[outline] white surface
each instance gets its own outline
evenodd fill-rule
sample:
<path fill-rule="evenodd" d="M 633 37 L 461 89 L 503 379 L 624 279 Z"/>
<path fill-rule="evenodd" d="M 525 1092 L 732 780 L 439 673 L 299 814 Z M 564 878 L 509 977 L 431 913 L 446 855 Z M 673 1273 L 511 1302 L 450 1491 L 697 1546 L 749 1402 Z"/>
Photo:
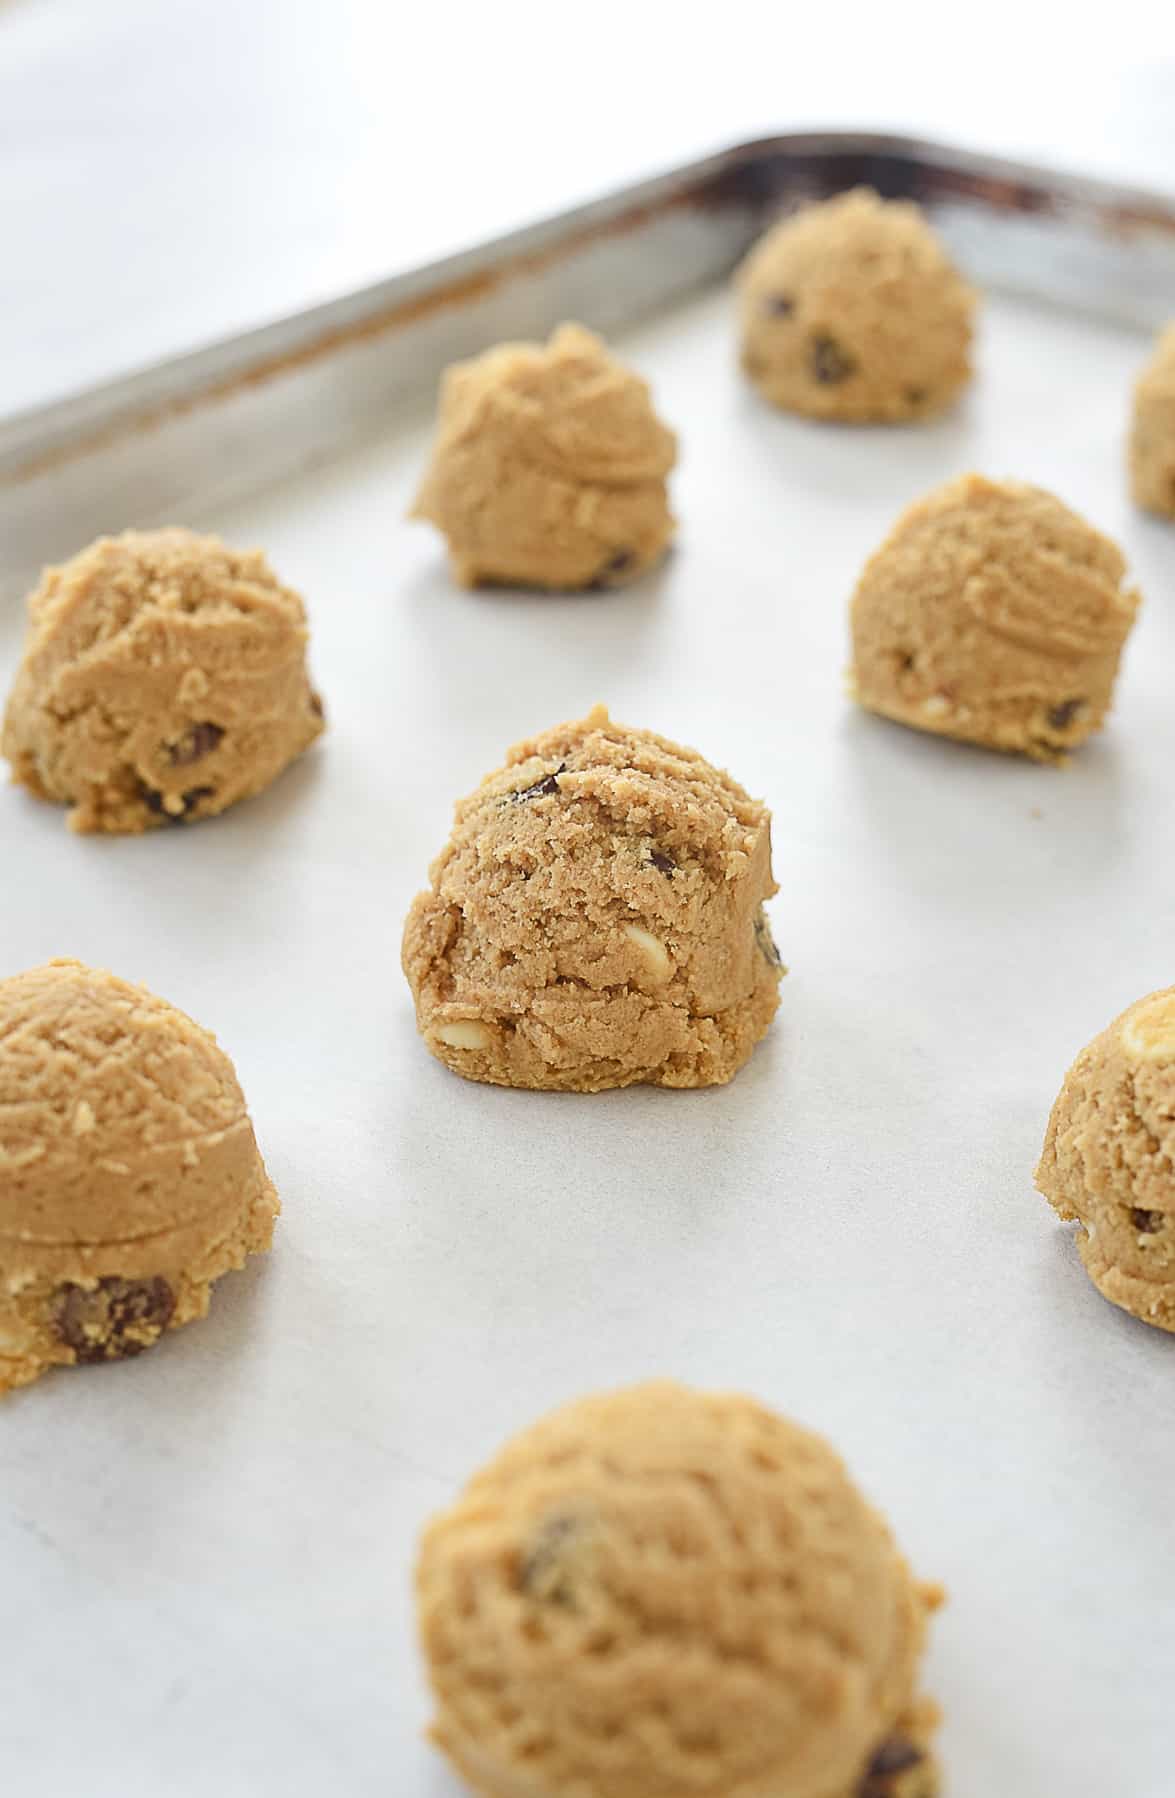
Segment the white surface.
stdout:
<path fill-rule="evenodd" d="M 1087 37 L 1078 10 L 1000 0 L 953 18 L 938 0 L 846 0 L 837 8 L 729 0 L 694 24 L 670 0 L 596 0 L 590 9 L 552 8 L 548 0 L 453 0 L 425 7 L 353 0 L 0 0 L 0 416 L 435 258 L 737 139 L 804 126 L 876 127 L 936 134 L 965 144 L 1171 188 L 1175 183 L 1175 15 L 1147 0 L 1118 0 Z"/>
<path fill-rule="evenodd" d="M 1170 1798 L 1170 1668 L 1175 1662 L 1170 1386 L 1175 1345 L 1099 1299 L 1030 1177 L 1050 1104 L 1070 1057 L 1118 1008 L 1172 977 L 1170 788 L 1171 534 L 1127 510 L 1118 435 L 1137 339 L 1004 303 L 985 315 L 982 380 L 959 416 L 927 430 L 842 432 L 767 414 L 734 376 L 719 295 L 627 342 L 683 436 L 681 548 L 661 574 L 626 592 L 560 600 L 455 592 L 429 530 L 400 524 L 423 447 L 410 433 L 250 507 L 194 521 L 267 546 L 279 570 L 308 594 L 330 735 L 268 794 L 215 822 L 131 842 L 72 839 L 55 809 L 1 794 L 5 864 L 0 969 L 68 952 L 144 980 L 215 1029 L 237 1062 L 285 1209 L 272 1259 L 221 1285 L 210 1317 L 135 1363 L 48 1377 L 0 1412 L 0 1585 L 12 1627 L 0 1688 L 5 1789 L 179 1798 L 455 1793 L 419 1734 L 428 1712 L 414 1652 L 408 1579 L 418 1527 L 504 1435 L 572 1394 L 657 1373 L 747 1389 L 827 1433 L 890 1517 L 919 1571 L 950 1586 L 926 1678 L 943 1703 L 951 1798 Z M 603 700 L 617 715 L 698 745 L 773 805 L 780 894 L 770 910 L 790 973 L 773 1033 L 731 1087 L 693 1095 L 639 1090 L 582 1099 L 496 1091 L 460 1082 L 424 1053 L 397 963 L 401 918 L 448 826 L 450 808 L 516 737 Z M 1112 729 L 1062 773 L 951 746 L 853 713 L 840 697 L 845 601 L 856 572 L 902 502 L 971 464 L 1045 481 L 1126 541 L 1149 600 L 1128 655 Z M 19 617 L 0 619 L 0 675 L 17 657 Z"/>

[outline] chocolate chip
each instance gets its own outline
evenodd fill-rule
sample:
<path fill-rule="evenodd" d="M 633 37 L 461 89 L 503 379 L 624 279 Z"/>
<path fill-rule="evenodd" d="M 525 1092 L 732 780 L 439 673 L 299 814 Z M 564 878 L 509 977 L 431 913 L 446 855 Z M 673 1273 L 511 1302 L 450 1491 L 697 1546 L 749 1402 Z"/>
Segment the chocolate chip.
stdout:
<path fill-rule="evenodd" d="M 1067 700 L 1050 709 L 1047 715 L 1047 722 L 1053 730 L 1064 731 L 1073 721 L 1086 702 L 1082 697 Z"/>
<path fill-rule="evenodd" d="M 1142 1234 L 1154 1234 L 1162 1229 L 1165 1221 L 1164 1214 L 1160 1211 L 1141 1208 L 1131 1208 L 1131 1219 L 1135 1230 Z"/>
<path fill-rule="evenodd" d="M 917 662 L 916 652 L 904 650 L 897 652 L 899 672 L 906 673 L 913 671 Z"/>
<path fill-rule="evenodd" d="M 619 549 L 613 553 L 597 572 L 589 586 L 596 590 L 607 586 L 630 569 L 636 560 L 635 553 L 628 549 Z"/>
<path fill-rule="evenodd" d="M 767 315 L 779 318 L 792 316 L 795 309 L 795 301 L 793 297 L 783 294 L 767 295 L 763 302 L 763 310 Z"/>
<path fill-rule="evenodd" d="M 200 801 L 215 794 L 215 788 L 211 786 L 201 786 L 185 791 L 181 796 L 182 811 L 176 812 L 168 808 L 162 793 L 144 783 L 139 782 L 139 795 L 143 803 L 152 814 L 162 817 L 170 824 L 177 825 L 182 824 L 190 813 Z"/>
<path fill-rule="evenodd" d="M 924 1760 L 924 1752 L 906 1737 L 895 1735 L 884 1742 L 874 1755 L 867 1770 L 869 1775 L 885 1775 L 906 1770 Z"/>
<path fill-rule="evenodd" d="M 856 1798 L 895 1798 L 896 1788 L 894 1782 L 896 1776 L 922 1763 L 925 1758 L 923 1751 L 905 1737 L 896 1734 L 882 1744 L 872 1758 L 858 1787 Z"/>
<path fill-rule="evenodd" d="M 544 1602 L 570 1607 L 574 1604 L 567 1553 L 581 1532 L 582 1524 L 573 1516 L 560 1513 L 552 1516 L 541 1526 L 520 1565 L 518 1582 L 525 1593 Z"/>
<path fill-rule="evenodd" d="M 659 851 L 653 849 L 650 853 L 649 860 L 651 865 L 663 873 L 670 876 L 676 871 L 677 865 L 673 859 Z"/>
<path fill-rule="evenodd" d="M 510 795 L 510 803 L 518 804 L 541 796 L 557 794 L 559 790 L 557 776 L 566 771 L 566 763 L 562 762 L 554 772 L 547 775 L 527 788 L 516 791 Z"/>
<path fill-rule="evenodd" d="M 825 334 L 816 334 L 811 339 L 809 351 L 809 366 L 814 379 L 821 384 L 838 384 L 856 372 L 856 362 L 838 343 L 835 339 Z"/>
<path fill-rule="evenodd" d="M 167 1281 L 159 1276 L 134 1282 L 118 1277 L 102 1278 L 95 1289 L 87 1289 L 69 1282 L 59 1288 L 53 1300 L 53 1324 L 62 1342 L 74 1351 L 78 1363 L 93 1363 L 135 1356 L 152 1346 L 174 1315 L 175 1297 Z"/>
<path fill-rule="evenodd" d="M 779 969 L 783 964 L 765 917 L 761 914 L 755 918 L 754 933 L 756 944 L 770 966 Z"/>
<path fill-rule="evenodd" d="M 197 762 L 217 748 L 226 733 L 223 728 L 211 722 L 201 722 L 192 726 L 178 742 L 170 747 L 169 759 L 172 766 L 185 766 Z"/>
<path fill-rule="evenodd" d="M 907 403 L 913 407 L 920 407 L 925 403 L 927 396 L 926 389 L 912 386 L 906 389 L 905 396 Z"/>
<path fill-rule="evenodd" d="M 309 697 L 309 706 L 312 714 L 321 720 L 324 716 L 324 704 L 322 698 L 317 692 L 312 690 Z"/>

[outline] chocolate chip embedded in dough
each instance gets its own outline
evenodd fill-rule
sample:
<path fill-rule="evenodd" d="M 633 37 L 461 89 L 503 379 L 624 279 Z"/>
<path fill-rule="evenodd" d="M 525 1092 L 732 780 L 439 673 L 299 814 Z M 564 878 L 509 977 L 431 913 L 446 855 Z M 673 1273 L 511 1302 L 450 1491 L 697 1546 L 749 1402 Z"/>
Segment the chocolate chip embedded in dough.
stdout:
<path fill-rule="evenodd" d="M 54 1295 L 52 1310 L 54 1327 L 63 1344 L 73 1350 L 78 1363 L 91 1363 L 131 1357 L 152 1346 L 171 1320 L 175 1310 L 175 1296 L 168 1282 L 159 1276 L 135 1282 L 114 1276 L 101 1279 L 93 1290 L 71 1283 L 63 1284 Z"/>
<path fill-rule="evenodd" d="M 809 351 L 809 366 L 815 381 L 825 385 L 838 384 L 849 378 L 856 370 L 856 362 L 833 337 L 826 334 L 815 334 L 811 341 Z"/>
<path fill-rule="evenodd" d="M 214 723 L 207 721 L 193 725 L 169 750 L 169 760 L 172 766 L 187 766 L 202 759 L 218 747 L 225 734 L 224 729 Z"/>

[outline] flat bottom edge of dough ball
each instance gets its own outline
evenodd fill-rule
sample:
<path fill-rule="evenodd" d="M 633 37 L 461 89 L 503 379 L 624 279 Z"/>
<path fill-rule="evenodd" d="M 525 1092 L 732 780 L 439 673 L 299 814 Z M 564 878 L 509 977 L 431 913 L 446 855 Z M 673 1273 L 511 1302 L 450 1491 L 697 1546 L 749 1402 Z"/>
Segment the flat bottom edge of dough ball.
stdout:
<path fill-rule="evenodd" d="M 487 592 L 517 591 L 554 597 L 590 593 L 605 593 L 628 587 L 653 572 L 665 562 L 674 549 L 671 535 L 650 555 L 638 558 L 611 573 L 597 571 L 589 576 L 559 580 L 530 573 L 510 573 L 488 567 L 477 560 L 450 553 L 450 567 L 454 580 L 465 590 Z"/>
<path fill-rule="evenodd" d="M 214 1286 L 228 1274 L 242 1270 L 250 1256 L 268 1252 L 279 1207 L 271 1188 L 269 1204 L 264 1194 L 240 1216 L 232 1230 L 184 1267 L 161 1269 L 158 1274 L 103 1275 L 97 1279 L 126 1278 L 130 1284 L 146 1283 L 155 1278 L 165 1279 L 172 1292 L 173 1308 L 157 1335 L 148 1343 L 128 1353 L 79 1363 L 77 1352 L 59 1337 L 49 1308 L 62 1286 L 81 1283 L 87 1276 L 80 1274 L 75 1282 L 58 1276 L 29 1288 L 13 1299 L 0 1299 L 0 1396 L 34 1381 L 54 1368 L 110 1364 L 148 1354 L 167 1333 L 202 1319 L 209 1313 Z"/>
<path fill-rule="evenodd" d="M 941 1766 L 932 1744 L 940 1719 L 939 1707 L 931 1700 L 918 1697 L 874 1750 L 870 1762 L 848 1788 L 828 1798 L 941 1798 Z M 442 1711 L 430 1724 L 427 1738 L 469 1788 L 481 1798 L 511 1798 L 519 1789 L 516 1776 L 525 1770 L 507 1761 L 496 1778 L 490 1756 L 480 1742 L 467 1739 L 462 1729 L 450 1727 Z M 754 1798 L 763 1798 L 777 1791 L 776 1777 L 768 1772 L 740 1781 L 733 1798 L 744 1791 Z M 720 1790 L 712 1785 L 698 1788 L 698 1798 L 729 1798 L 726 1783 Z M 902 1766 L 903 1751 L 918 1758 Z"/>
<path fill-rule="evenodd" d="M 619 1072 L 597 1063 L 585 1068 L 552 1069 L 551 1078 L 523 1078 L 513 1075 L 503 1057 L 490 1057 L 478 1049 L 456 1049 L 437 1039 L 435 1026 L 419 1030 L 430 1053 L 455 1074 L 475 1082 L 516 1090 L 592 1093 L 643 1085 L 688 1091 L 728 1084 L 745 1065 L 766 1036 L 779 1005 L 779 979 L 773 979 L 769 987 L 761 986 L 745 1001 L 705 1020 L 711 1022 L 728 1017 L 736 1024 L 737 1049 L 729 1031 L 723 1034 L 722 1046 L 730 1045 L 728 1055 L 703 1050 L 694 1063 L 669 1067 L 663 1064 Z"/>
<path fill-rule="evenodd" d="M 1175 1334 L 1175 1280 L 1164 1282 L 1153 1281 L 1129 1274 L 1099 1253 L 1094 1240 L 1082 1229 L 1078 1240 L 1081 1259 L 1089 1279 L 1101 1296 L 1116 1307 L 1128 1313 L 1146 1325 Z"/>
<path fill-rule="evenodd" d="M 861 710 L 913 730 L 986 750 L 1009 755 L 1019 755 L 1039 764 L 1062 767 L 1071 753 L 1103 728 L 1102 718 L 1089 718 L 1079 729 L 1055 738 L 1048 738 L 1010 727 L 989 732 L 950 712 L 927 714 L 921 707 L 906 707 L 862 691 L 851 674 L 847 683 L 847 695 Z"/>
<path fill-rule="evenodd" d="M 1136 475 L 1131 480 L 1131 497 L 1136 507 L 1151 516 L 1166 521 L 1175 521 L 1175 473 L 1168 485 L 1158 486 L 1151 481 Z"/>
<path fill-rule="evenodd" d="M 969 376 L 953 385 L 933 392 L 916 405 L 898 397 L 886 402 L 862 400 L 856 403 L 848 396 L 837 396 L 830 390 L 826 393 L 803 386 L 798 388 L 789 383 L 774 384 L 768 375 L 755 372 L 743 359 L 743 372 L 760 397 L 775 410 L 822 423 L 869 426 L 919 425 L 940 419 L 956 407 L 970 384 Z"/>

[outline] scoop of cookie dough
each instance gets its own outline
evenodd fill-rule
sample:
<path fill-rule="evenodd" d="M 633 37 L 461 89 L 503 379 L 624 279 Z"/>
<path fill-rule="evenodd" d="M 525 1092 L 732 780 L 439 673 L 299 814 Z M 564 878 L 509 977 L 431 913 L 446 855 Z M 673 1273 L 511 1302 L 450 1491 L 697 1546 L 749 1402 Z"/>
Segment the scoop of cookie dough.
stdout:
<path fill-rule="evenodd" d="M 437 1709 L 433 1738 L 474 1789 L 488 1798 L 887 1798 L 930 1798 L 938 1789 L 929 1744 L 935 1707 L 914 1697 L 927 1614 L 941 1594 L 916 1585 L 882 1518 L 863 1500 L 828 1444 L 743 1396 L 697 1392 L 669 1382 L 656 1382 L 566 1405 L 508 1443 L 424 1533 L 417 1571 L 418 1619 Z"/>
<path fill-rule="evenodd" d="M 146 989 L 62 959 L 0 982 L 0 1393 L 33 1380 L 52 1365 L 105 1361 L 137 1354 L 155 1343 L 161 1333 L 205 1315 L 213 1281 L 269 1246 L 279 1203 L 264 1167 L 232 1064 L 209 1033 Z"/>
<path fill-rule="evenodd" d="M 1121 550 L 1050 494 L 1019 482 L 994 482 L 973 474 L 951 481 L 908 508 L 863 571 L 852 602 L 852 694 L 863 707 L 915 728 L 1054 763 L 1098 729 L 1110 707 L 1119 658 L 1139 603 L 1138 593 L 1123 586 L 1125 563 Z"/>
<path fill-rule="evenodd" d="M 1161 333 L 1152 358 L 1143 371 L 1135 387 L 1129 455 L 1132 495 L 1139 506 L 1164 517 L 1175 518 L 1175 321 Z"/>
<path fill-rule="evenodd" d="M 970 352 L 975 297 L 915 204 L 882 200 L 870 189 L 856 189 L 781 221 L 755 246 L 737 276 L 743 369 L 768 400 L 781 408 L 822 419 L 890 422 L 925 418 L 946 408 L 971 377 Z"/>
<path fill-rule="evenodd" d="M 412 515 L 433 522 L 447 538 L 454 577 L 463 585 L 500 584 L 564 590 L 616 586 L 639 576 L 661 559 L 674 531 L 665 480 L 676 459 L 676 437 L 655 414 L 646 382 L 611 356 L 602 340 L 576 324 L 565 324 L 545 344 L 508 343 L 448 369 L 443 377 L 436 442 Z"/>
<path fill-rule="evenodd" d="M 1079 1223 L 1079 1251 L 1092 1282 L 1107 1299 L 1153 1326 L 1175 1333 L 1175 987 L 1156 992 L 1130 1006 L 1081 1052 L 1068 1071 L 1051 1114 L 1036 1177 L 1037 1187 L 1063 1219 Z"/>
<path fill-rule="evenodd" d="M 762 906 L 777 889 L 771 868 L 769 812 L 698 754 L 652 734 L 614 723 L 599 706 L 584 718 L 512 747 L 504 765 L 457 805 L 453 836 L 430 869 L 432 885 L 411 907 L 404 934 L 403 963 L 427 1047 L 448 1066 L 469 1078 L 507 1086 L 591 1091 L 637 1083 L 690 1088 L 730 1080 L 765 1032 L 777 1005 L 782 968 Z"/>
<path fill-rule="evenodd" d="M 268 786 L 323 730 L 323 709 L 306 671 L 307 618 L 299 595 L 279 583 L 261 553 L 233 551 L 218 540 L 177 528 L 100 539 L 61 567 L 49 568 L 29 600 L 30 621 L 24 656 L 8 703 L 0 746 L 18 781 L 40 798 L 69 806 L 68 825 L 78 832 L 138 833 L 160 825 L 208 817 Z"/>

